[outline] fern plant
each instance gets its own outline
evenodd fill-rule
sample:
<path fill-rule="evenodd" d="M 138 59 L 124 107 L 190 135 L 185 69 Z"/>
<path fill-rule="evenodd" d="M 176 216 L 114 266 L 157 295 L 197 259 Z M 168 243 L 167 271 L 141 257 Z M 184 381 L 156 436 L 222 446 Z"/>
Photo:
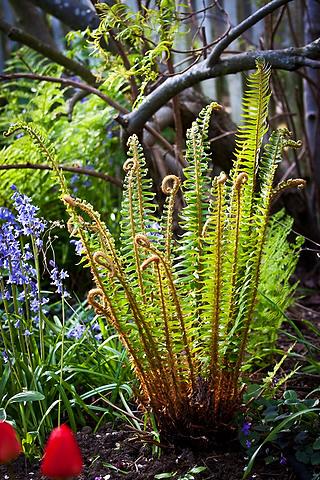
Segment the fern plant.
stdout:
<path fill-rule="evenodd" d="M 163 438 L 179 440 L 212 439 L 219 432 L 232 430 L 233 419 L 242 402 L 243 385 L 241 377 L 251 347 L 250 334 L 254 330 L 258 297 L 263 294 L 262 273 L 268 248 L 270 208 L 274 197 L 284 188 L 305 185 L 303 180 L 290 180 L 273 188 L 274 175 L 284 147 L 299 147 L 299 142 L 291 141 L 288 130 L 282 129 L 272 133 L 261 155 L 263 138 L 267 132 L 270 68 L 258 61 L 256 72 L 250 75 L 243 103 L 244 124 L 240 127 L 237 138 L 236 159 L 229 177 L 223 172 L 212 181 L 206 176 L 208 156 L 206 138 L 210 116 L 221 106 L 214 103 L 205 108 L 188 133 L 186 158 L 188 162 L 183 183 L 174 175 L 165 176 L 161 188 L 168 197 L 162 216 L 158 221 L 142 150 L 135 135 L 129 139 L 129 157 L 124 166 L 126 175 L 121 217 L 121 247 L 117 249 L 115 240 L 97 212 L 87 202 L 70 196 L 60 171 L 55 169 L 61 181 L 63 198 L 71 217 L 69 223 L 71 234 L 77 236 L 87 264 L 91 269 L 96 286 L 87 296 L 95 311 L 114 326 L 127 350 L 135 373 L 140 383 L 138 394 L 140 403 L 146 410 L 154 412 Z M 181 187 L 186 204 L 180 215 L 180 225 L 184 233 L 176 240 L 173 234 L 173 218 L 177 193 Z M 9 134 L 22 127 L 30 134 L 42 152 L 54 163 L 52 151 L 46 148 L 44 140 L 29 127 L 18 125 L 10 129 Z M 269 271 L 277 282 L 277 268 Z"/>

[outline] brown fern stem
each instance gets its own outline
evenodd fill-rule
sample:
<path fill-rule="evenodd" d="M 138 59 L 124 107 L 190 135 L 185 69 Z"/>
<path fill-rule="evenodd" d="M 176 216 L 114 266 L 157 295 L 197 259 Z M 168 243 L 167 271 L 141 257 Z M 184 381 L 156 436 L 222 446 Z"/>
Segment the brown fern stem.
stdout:
<path fill-rule="evenodd" d="M 180 387 L 177 380 L 176 376 L 177 368 L 176 359 L 173 351 L 171 334 L 169 325 L 169 321 L 167 312 L 165 296 L 162 281 L 162 276 L 159 263 L 157 261 L 155 264 L 158 278 L 159 292 L 161 304 L 162 313 L 162 317 L 164 325 L 166 346 L 168 354 L 169 362 L 169 370 L 172 378 L 172 382 L 174 389 L 175 397 L 181 401 Z"/>
<path fill-rule="evenodd" d="M 173 279 L 170 268 L 167 264 L 160 251 L 157 250 L 145 236 L 141 235 L 136 235 L 136 242 L 144 248 L 154 254 L 158 256 L 160 261 L 164 268 L 165 273 L 169 282 L 170 292 L 172 296 L 182 333 L 183 342 L 189 368 L 191 382 L 194 389 L 196 385 L 194 369 L 193 364 L 193 357 L 189 343 L 186 327 L 182 310 L 176 288 Z"/>

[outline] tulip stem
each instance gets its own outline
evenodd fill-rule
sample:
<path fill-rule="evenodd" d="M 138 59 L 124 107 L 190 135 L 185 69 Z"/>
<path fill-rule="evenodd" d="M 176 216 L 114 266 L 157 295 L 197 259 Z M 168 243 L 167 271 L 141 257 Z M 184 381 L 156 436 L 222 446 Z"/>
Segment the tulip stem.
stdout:
<path fill-rule="evenodd" d="M 64 346 L 65 324 L 65 310 L 64 295 L 64 291 L 62 291 L 62 319 L 61 340 L 61 347 L 60 368 L 60 382 L 59 380 L 60 386 L 59 393 L 58 414 L 58 425 L 60 428 L 61 422 L 61 393 L 63 378 L 64 350 Z"/>

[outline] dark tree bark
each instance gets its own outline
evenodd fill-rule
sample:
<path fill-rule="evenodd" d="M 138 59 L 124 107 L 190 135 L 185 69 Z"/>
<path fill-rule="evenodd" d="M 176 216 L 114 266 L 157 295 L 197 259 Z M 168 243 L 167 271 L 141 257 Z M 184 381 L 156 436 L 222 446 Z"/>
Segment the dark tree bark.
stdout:
<path fill-rule="evenodd" d="M 305 123 L 307 142 L 314 178 L 316 189 L 316 199 L 319 208 L 320 204 L 320 160 L 319 156 L 320 148 L 320 92 L 319 88 L 320 82 L 320 71 L 309 68 L 305 68 L 308 79 L 304 81 L 304 97 L 305 119 Z M 305 19 L 305 41 L 310 42 L 320 37 L 320 3 L 315 0 L 307 0 L 306 4 Z"/>
<path fill-rule="evenodd" d="M 57 18 L 72 29 L 77 30 L 84 30 L 88 27 L 95 29 L 99 24 L 99 17 L 91 1 L 89 0 L 68 0 L 67 2 L 62 0 L 30 0 L 31 2 Z"/>
<path fill-rule="evenodd" d="M 44 15 L 42 11 L 27 0 L 10 0 L 10 3 L 15 13 L 16 17 L 16 21 L 18 26 L 28 33 L 33 35 L 39 40 L 55 48 L 55 44 Z"/>

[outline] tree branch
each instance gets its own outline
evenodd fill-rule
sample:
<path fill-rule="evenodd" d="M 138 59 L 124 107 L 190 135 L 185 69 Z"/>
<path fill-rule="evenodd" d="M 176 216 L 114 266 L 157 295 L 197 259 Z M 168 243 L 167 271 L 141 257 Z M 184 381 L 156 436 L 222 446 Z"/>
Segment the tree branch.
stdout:
<path fill-rule="evenodd" d="M 264 59 L 272 68 L 292 71 L 304 66 L 308 66 L 312 68 L 320 68 L 320 39 L 319 39 L 303 47 L 297 48 L 289 48 L 278 50 L 273 50 L 251 51 L 228 56 L 220 60 L 212 68 L 208 64 L 208 59 L 203 61 L 192 67 L 184 73 L 169 78 L 159 86 L 143 100 L 139 107 L 123 117 L 122 121 L 126 124 L 127 133 L 130 135 L 141 130 L 146 122 L 164 105 L 173 97 L 185 89 L 194 85 L 203 80 L 240 72 L 255 68 L 255 63 L 258 58 Z"/>
<path fill-rule="evenodd" d="M 51 60 L 77 75 L 91 85 L 96 85 L 96 78 L 89 69 L 88 69 L 80 63 L 70 59 L 51 46 L 42 42 L 35 37 L 20 29 L 8 23 L 0 17 L 0 30 L 6 34 L 11 39 L 19 42 L 27 46 L 40 53 Z"/>
<path fill-rule="evenodd" d="M 235 27 L 230 30 L 227 35 L 222 38 L 216 45 L 213 49 L 208 57 L 208 67 L 212 67 L 219 59 L 223 51 L 236 39 L 240 37 L 242 33 L 243 33 L 275 10 L 279 8 L 279 7 L 292 1 L 293 0 L 273 0 L 262 7 L 255 12 Z"/>
<path fill-rule="evenodd" d="M 123 114 L 128 114 L 128 110 L 110 97 L 101 92 L 100 90 L 90 85 L 80 82 L 72 80 L 67 78 L 46 76 L 28 73 L 14 73 L 12 74 L 0 74 L 0 81 L 3 80 L 11 81 L 11 80 L 24 78 L 39 81 L 44 81 L 62 84 L 62 85 L 74 87 L 95 95 L 99 97 L 116 110 Z M 174 152 L 173 146 L 155 129 L 151 126 L 145 123 L 144 128 L 152 134 L 156 140 L 163 145 L 166 149 L 172 153 Z M 127 127 L 127 123 L 124 116 L 120 115 L 114 119 L 126 129 Z"/>
<path fill-rule="evenodd" d="M 99 97 L 112 107 L 118 111 L 124 114 L 128 113 L 128 110 L 123 107 L 117 102 L 110 97 L 101 92 L 100 90 L 90 85 L 67 78 L 59 77 L 45 76 L 36 74 L 28 73 L 15 73 L 11 74 L 0 74 L 0 80 L 4 80 L 11 81 L 11 80 L 24 78 L 39 81 L 43 81 L 62 84 L 61 85 L 74 87 L 95 95 Z"/>
<path fill-rule="evenodd" d="M 99 178 L 107 182 L 111 183 L 120 188 L 122 187 L 122 182 L 119 178 L 113 177 L 104 173 L 89 169 L 80 167 L 70 167 L 63 165 L 58 165 L 58 168 L 64 171 L 78 174 L 82 174 L 94 177 Z M 53 170 L 52 166 L 45 164 L 36 164 L 27 163 L 23 164 L 12 164 L 0 165 L 0 170 L 24 169 L 43 170 Z"/>

